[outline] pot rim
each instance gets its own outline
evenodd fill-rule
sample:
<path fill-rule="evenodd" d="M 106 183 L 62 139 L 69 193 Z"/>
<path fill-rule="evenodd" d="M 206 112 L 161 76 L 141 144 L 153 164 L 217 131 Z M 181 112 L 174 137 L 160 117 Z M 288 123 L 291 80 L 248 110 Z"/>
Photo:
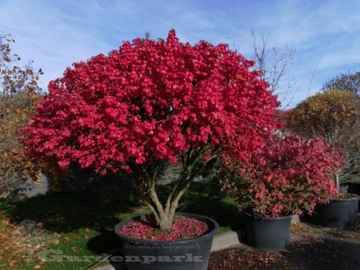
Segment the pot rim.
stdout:
<path fill-rule="evenodd" d="M 280 216 L 277 217 L 265 216 L 261 214 L 255 213 L 250 212 L 252 211 L 245 210 L 244 209 L 243 214 L 247 216 L 255 219 L 256 220 L 279 220 L 291 218 L 293 214 L 291 214 Z"/>
<path fill-rule="evenodd" d="M 353 197 L 351 198 L 334 198 L 329 201 L 331 202 L 343 202 L 356 201 L 360 200 L 360 195 L 353 193 L 347 193 Z"/>

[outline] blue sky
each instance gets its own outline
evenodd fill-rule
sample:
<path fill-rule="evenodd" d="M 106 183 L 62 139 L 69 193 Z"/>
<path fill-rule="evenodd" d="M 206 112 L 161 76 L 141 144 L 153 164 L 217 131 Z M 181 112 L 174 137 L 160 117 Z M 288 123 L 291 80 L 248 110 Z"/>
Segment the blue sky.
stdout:
<path fill-rule="evenodd" d="M 279 92 L 279 98 L 285 106 L 293 107 L 299 102 L 319 91 L 325 82 L 341 73 L 352 73 L 360 71 L 360 1 L 356 0 L 178 0 L 32 0 L 0 0 L 0 31 L 13 34 L 16 42 L 12 49 L 21 56 L 24 63 L 34 59 L 34 68 L 42 68 L 45 74 L 41 77 L 40 86 L 45 89 L 49 81 L 61 77 L 64 70 L 75 62 L 88 59 L 100 53 L 106 54 L 110 51 L 119 47 L 123 41 L 145 36 L 145 32 L 149 32 L 152 38 L 166 38 L 168 31 L 173 28 L 182 42 L 196 43 L 200 40 L 205 40 L 214 44 L 226 43 L 249 59 L 253 57 L 251 29 L 260 38 L 261 34 L 268 36 L 269 48 L 275 47 L 281 53 L 286 44 L 296 49 L 294 60 L 282 82 L 283 86 L 293 81 L 290 91 L 285 94 Z"/>

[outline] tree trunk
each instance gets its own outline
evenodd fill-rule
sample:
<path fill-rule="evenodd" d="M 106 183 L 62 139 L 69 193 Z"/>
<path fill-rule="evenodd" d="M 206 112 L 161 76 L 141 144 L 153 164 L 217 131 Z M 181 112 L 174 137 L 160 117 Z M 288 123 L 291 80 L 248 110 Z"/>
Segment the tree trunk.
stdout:
<path fill-rule="evenodd" d="M 161 231 L 169 231 L 173 228 L 172 227 L 173 220 L 172 220 L 168 217 L 164 217 L 166 218 L 160 219 L 160 224 L 159 226 Z"/>

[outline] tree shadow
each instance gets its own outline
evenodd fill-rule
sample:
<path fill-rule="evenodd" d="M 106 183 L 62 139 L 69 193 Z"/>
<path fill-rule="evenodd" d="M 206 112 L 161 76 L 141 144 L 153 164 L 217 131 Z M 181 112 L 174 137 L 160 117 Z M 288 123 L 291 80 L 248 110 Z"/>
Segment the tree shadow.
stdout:
<path fill-rule="evenodd" d="M 360 243 L 354 243 L 347 241 L 323 238 L 320 239 L 316 238 L 309 238 L 302 241 L 292 243 L 287 250 L 281 252 L 282 253 L 287 262 L 289 267 L 294 267 L 294 269 L 342 269 L 346 270 L 348 269 L 360 269 Z"/>
<path fill-rule="evenodd" d="M 218 222 L 221 227 L 228 227 L 233 230 L 237 230 L 243 226 L 243 220 L 242 215 L 238 209 L 234 201 L 228 198 L 220 191 L 220 187 L 216 185 L 210 186 L 208 182 L 194 182 L 187 193 L 184 195 L 183 202 L 184 202 L 179 208 L 179 212 L 190 212 L 196 214 L 207 216 L 213 219 Z"/>
<path fill-rule="evenodd" d="M 354 270 L 359 269 L 360 263 L 360 251 L 359 244 L 340 240 L 315 237 L 306 237 L 297 241 L 291 241 L 287 249 L 276 251 L 267 251 L 259 250 L 250 246 L 242 245 L 236 248 L 230 248 L 212 253 L 210 258 L 209 269 L 222 269 L 228 267 L 232 269 L 291 269 L 295 270 L 312 269 L 322 270 L 335 269 Z"/>
<path fill-rule="evenodd" d="M 131 209 L 128 204 L 124 203 L 121 198 L 117 201 L 106 198 L 97 194 L 71 193 L 64 194 L 62 193 L 53 193 L 55 194 L 44 195 L 17 202 L 15 207 L 9 209 L 7 214 L 13 224 L 18 224 L 26 219 L 34 221 L 41 224 L 41 226 L 50 231 L 60 233 L 71 232 L 83 227 L 87 227 L 99 230 L 113 225 L 118 221 L 116 214 L 121 211 L 130 211 Z"/>
<path fill-rule="evenodd" d="M 11 201 L 12 206 L 5 209 L 5 213 L 13 224 L 19 224 L 25 220 L 30 220 L 40 224 L 45 229 L 51 232 L 62 233 L 75 232 L 79 229 L 87 228 L 95 230 L 97 235 L 87 240 L 86 247 L 89 251 L 99 255 L 108 254 L 118 255 L 120 251 L 121 244 L 114 231 L 115 225 L 121 221 L 120 213 L 130 213 L 140 208 L 136 200 L 137 194 L 131 189 L 130 180 L 112 175 L 95 180 L 92 175 L 81 175 L 76 179 L 76 174 L 70 179 L 65 179 L 62 188 L 58 191 L 22 200 Z M 207 182 L 194 182 L 182 200 L 182 204 L 177 211 L 193 213 L 210 217 L 217 221 L 221 226 L 236 229 L 240 226 L 241 216 L 234 203 L 226 199 L 220 192 L 216 184 Z"/>
<path fill-rule="evenodd" d="M 121 247 L 121 243 L 120 241 L 114 232 L 114 230 L 107 230 L 103 229 L 105 230 L 100 231 L 100 234 L 90 239 L 87 243 L 87 248 L 91 251 L 97 254 L 101 254 L 105 255 L 110 254 L 114 255 L 115 254 L 122 254 Z"/>
<path fill-rule="evenodd" d="M 134 196 L 129 183 L 130 179 L 116 175 L 100 176 L 95 177 L 90 172 L 84 171 L 75 171 L 75 173 L 63 181 L 62 186 L 55 191 L 52 188 L 47 194 L 20 200 L 15 200 L 9 203 L 13 207 L 6 207 L 6 214 L 12 223 L 18 224 L 25 220 L 31 220 L 41 224 L 42 227 L 52 232 L 63 233 L 71 232 L 84 227 L 91 228 L 100 231 L 106 228 L 114 227 L 119 221 L 118 215 L 121 213 L 127 213 L 139 206 L 134 200 Z M 71 188 L 65 183 L 72 183 Z"/>
<path fill-rule="evenodd" d="M 180 203 L 181 204 L 177 211 L 180 212 L 185 212 L 197 214 L 209 217 L 218 222 L 221 227 L 228 227 L 233 230 L 239 229 L 242 225 L 242 217 L 235 204 L 220 193 L 214 187 L 210 188 L 208 182 L 194 182 L 182 199 Z M 119 252 L 120 243 L 112 228 L 109 230 L 102 230 L 101 234 L 88 241 L 88 249 L 98 254 L 105 254 L 109 252 Z M 161 186 L 159 189 L 159 193 L 166 193 L 167 186 Z"/>
<path fill-rule="evenodd" d="M 180 212 L 185 212 L 197 214 L 209 217 L 215 220 L 223 227 L 229 227 L 233 230 L 238 230 L 242 225 L 242 216 L 234 202 L 228 199 L 218 190 L 216 186 L 209 186 L 209 182 L 194 182 L 189 189 L 180 202 L 180 206 L 177 211 Z M 104 257 L 107 255 L 111 255 L 109 259 L 111 265 L 116 269 L 126 269 L 124 263 L 120 263 L 112 260 L 112 258 L 117 258 L 117 256 L 123 256 L 121 248 L 121 243 L 113 230 L 103 230 L 99 235 L 89 240 L 87 244 L 88 249 L 95 253 L 100 254 Z M 159 194 L 167 193 L 169 186 L 159 186 Z"/>

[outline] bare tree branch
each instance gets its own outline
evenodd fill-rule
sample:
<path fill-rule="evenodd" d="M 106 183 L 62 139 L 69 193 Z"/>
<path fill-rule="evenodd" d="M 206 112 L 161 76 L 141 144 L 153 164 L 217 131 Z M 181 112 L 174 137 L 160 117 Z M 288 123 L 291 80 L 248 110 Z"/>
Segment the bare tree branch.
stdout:
<path fill-rule="evenodd" d="M 291 89 L 293 85 L 295 80 L 293 78 L 288 81 L 284 82 L 284 79 L 291 66 L 293 62 L 296 49 L 291 45 L 284 44 L 284 48 L 280 49 L 275 47 L 269 49 L 269 33 L 266 37 L 263 33 L 260 37 L 260 41 L 257 37 L 253 29 L 251 32 L 253 44 L 252 45 L 254 53 L 254 57 L 256 64 L 256 69 L 260 70 L 263 74 L 263 79 L 268 82 L 272 91 L 279 96 L 280 101 L 283 103 L 283 107 L 287 107 L 293 98 L 293 94 L 291 94 Z"/>

